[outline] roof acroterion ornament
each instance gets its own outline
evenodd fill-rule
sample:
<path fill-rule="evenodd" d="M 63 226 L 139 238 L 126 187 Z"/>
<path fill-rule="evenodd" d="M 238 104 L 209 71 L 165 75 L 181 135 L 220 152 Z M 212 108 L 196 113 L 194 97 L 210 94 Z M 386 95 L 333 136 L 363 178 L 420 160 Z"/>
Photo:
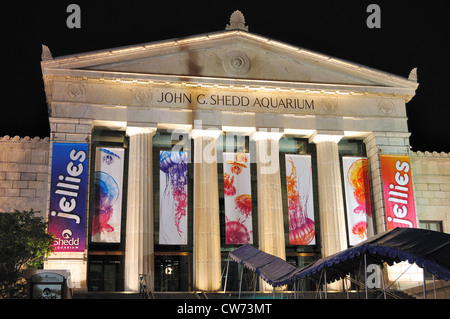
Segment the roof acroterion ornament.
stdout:
<path fill-rule="evenodd" d="M 225 30 L 239 30 L 248 31 L 248 26 L 245 25 L 245 19 L 243 14 L 238 9 L 231 14 L 230 20 L 230 24 L 227 24 Z"/>

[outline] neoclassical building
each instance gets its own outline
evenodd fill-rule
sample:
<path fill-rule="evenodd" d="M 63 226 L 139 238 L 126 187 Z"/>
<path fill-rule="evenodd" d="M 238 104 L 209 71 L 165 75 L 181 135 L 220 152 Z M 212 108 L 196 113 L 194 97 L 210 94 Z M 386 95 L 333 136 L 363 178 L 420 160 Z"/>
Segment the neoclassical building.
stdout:
<path fill-rule="evenodd" d="M 246 226 L 253 245 L 266 252 L 280 257 L 300 267 L 314 260 L 349 248 L 351 230 L 343 157 L 365 158 L 367 178 L 365 213 L 371 212 L 370 236 L 388 228 L 387 200 L 383 187 L 382 157 L 386 155 L 407 156 L 412 162 L 412 174 L 426 155 L 410 152 L 406 105 L 414 96 L 418 85 L 415 70 L 406 78 L 308 50 L 249 32 L 241 13 L 235 12 L 225 30 L 201 35 L 53 58 L 49 49 L 43 45 L 42 71 L 51 129 L 48 152 L 43 161 L 48 161 L 48 179 L 39 178 L 48 185 L 46 210 L 50 223 L 71 222 L 79 228 L 67 226 L 56 227 L 59 248 L 45 263 L 45 269 L 70 269 L 75 289 L 139 291 L 140 274 L 157 290 L 194 290 L 215 291 L 223 289 L 223 273 L 228 253 L 243 242 L 228 236 L 229 226 L 242 227 L 244 216 L 231 224 L 227 210 L 228 174 L 224 152 L 247 155 L 244 162 L 235 161 L 232 170 L 237 184 L 240 165 L 247 168 L 251 187 L 245 204 L 252 218 Z M 303 155 L 310 160 L 310 191 L 303 201 L 311 201 L 308 209 L 303 206 L 302 226 L 305 219 L 314 220 L 314 241 L 299 244 L 290 239 L 295 227 L 290 215 L 292 192 L 286 181 L 295 174 L 293 160 L 287 155 Z M 117 164 L 120 182 L 114 183 L 117 194 L 103 195 L 104 188 L 112 192 L 107 179 L 102 180 L 98 172 Z M 427 186 L 431 181 L 415 181 L 417 216 L 421 213 L 425 189 L 417 189 L 417 182 Z M 167 226 L 164 213 L 172 201 L 176 231 Z M 168 204 L 162 200 L 167 188 L 163 182 L 180 181 L 181 175 L 185 185 L 173 184 Z M 176 171 L 163 169 L 163 158 L 176 166 Z M 111 218 L 113 196 L 115 214 L 121 213 L 113 226 Z M 401 184 L 397 190 L 397 204 L 401 204 L 401 191 L 408 186 Z M 171 158 L 169 152 L 183 154 L 184 160 Z M 172 240 L 176 234 L 183 238 L 180 242 Z M 78 232 L 83 238 L 72 237 Z M 414 215 L 416 225 L 420 218 Z"/>

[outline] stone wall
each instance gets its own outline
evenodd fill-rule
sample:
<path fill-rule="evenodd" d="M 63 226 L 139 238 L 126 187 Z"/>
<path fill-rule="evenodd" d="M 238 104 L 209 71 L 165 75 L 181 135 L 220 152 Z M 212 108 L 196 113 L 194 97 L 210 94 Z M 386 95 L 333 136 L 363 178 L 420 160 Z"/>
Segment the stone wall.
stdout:
<path fill-rule="evenodd" d="M 411 154 L 412 174 L 413 175 L 416 212 L 418 219 L 424 221 L 442 221 L 443 232 L 450 233 L 450 153 L 424 152 L 417 151 Z"/>
<path fill-rule="evenodd" d="M 21 138 L 17 136 L 15 137 L 4 136 L 0 138 L 0 212 L 10 212 L 16 210 L 28 210 L 32 209 L 41 212 L 41 216 L 45 217 L 47 206 L 49 163 L 49 150 L 50 142 L 48 137 L 42 139 L 38 137 L 33 138 L 27 137 Z"/>

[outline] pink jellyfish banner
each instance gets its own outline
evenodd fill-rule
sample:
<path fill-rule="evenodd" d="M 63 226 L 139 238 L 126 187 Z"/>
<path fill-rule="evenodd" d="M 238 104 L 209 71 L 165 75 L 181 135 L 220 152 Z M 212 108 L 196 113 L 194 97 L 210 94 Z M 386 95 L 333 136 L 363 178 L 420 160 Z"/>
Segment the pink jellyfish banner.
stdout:
<path fill-rule="evenodd" d="M 187 245 L 187 229 L 188 187 L 188 179 L 187 152 L 182 152 L 160 151 L 160 216 L 159 243 L 165 245 Z"/>
<path fill-rule="evenodd" d="M 311 164 L 311 156 L 307 155 L 292 155 L 286 154 L 286 170 L 287 192 L 288 205 L 289 225 L 289 243 L 292 245 L 315 245 L 315 240 L 314 206 L 313 203 L 312 175 Z"/>
<path fill-rule="evenodd" d="M 123 181 L 124 153 L 124 148 L 115 148 L 97 147 L 96 152 L 96 157 L 94 181 L 94 197 L 92 223 L 92 242 L 119 243 L 121 235 L 121 217 L 122 203 Z"/>
<path fill-rule="evenodd" d="M 226 244 L 239 244 L 253 243 L 252 216 L 251 182 L 250 175 L 250 154 L 246 153 L 235 153 L 225 152 L 223 154 L 224 188 L 225 216 L 225 224 Z"/>
<path fill-rule="evenodd" d="M 355 245 L 365 240 L 373 235 L 373 224 L 370 198 L 369 175 L 368 173 L 367 158 L 361 157 L 343 157 L 343 173 L 347 215 L 347 220 L 349 228 L 349 245 Z"/>

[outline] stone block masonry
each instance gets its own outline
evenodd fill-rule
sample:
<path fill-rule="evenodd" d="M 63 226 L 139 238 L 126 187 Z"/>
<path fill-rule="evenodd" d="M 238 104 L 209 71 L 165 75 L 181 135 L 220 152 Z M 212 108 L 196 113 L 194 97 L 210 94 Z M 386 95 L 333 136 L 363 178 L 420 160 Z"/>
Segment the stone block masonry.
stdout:
<path fill-rule="evenodd" d="M 32 209 L 41 212 L 41 216 L 45 217 L 47 206 L 49 163 L 49 150 L 50 142 L 48 137 L 42 139 L 38 137 L 33 138 L 27 137 L 22 138 L 17 136 L 13 137 L 5 136 L 0 138 L 0 212 L 10 212 L 16 210 L 28 210 Z"/>

